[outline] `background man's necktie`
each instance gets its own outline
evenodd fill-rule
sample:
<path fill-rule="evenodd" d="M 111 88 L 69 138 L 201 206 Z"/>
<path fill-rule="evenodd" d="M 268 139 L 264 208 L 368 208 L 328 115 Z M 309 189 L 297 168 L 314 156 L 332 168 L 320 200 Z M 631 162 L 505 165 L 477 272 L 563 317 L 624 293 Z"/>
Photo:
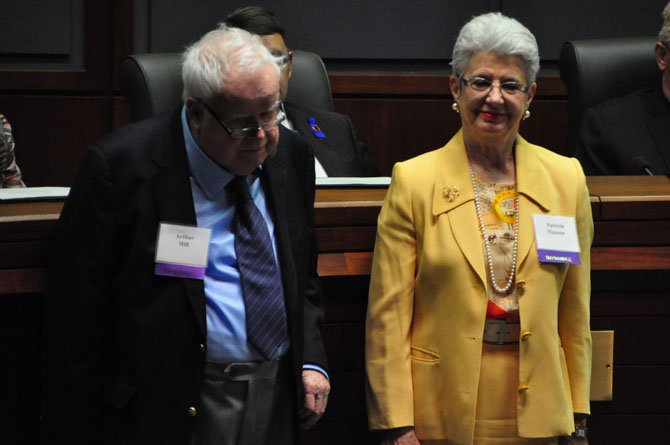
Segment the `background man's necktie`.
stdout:
<path fill-rule="evenodd" d="M 245 177 L 236 176 L 228 187 L 235 194 L 236 213 L 233 225 L 233 231 L 235 235 L 235 247 L 240 274 L 246 311 L 246 324 L 248 340 L 267 358 L 275 358 L 276 349 L 287 339 L 287 327 L 281 278 L 275 260 L 272 243 L 265 220 L 252 199 Z"/>

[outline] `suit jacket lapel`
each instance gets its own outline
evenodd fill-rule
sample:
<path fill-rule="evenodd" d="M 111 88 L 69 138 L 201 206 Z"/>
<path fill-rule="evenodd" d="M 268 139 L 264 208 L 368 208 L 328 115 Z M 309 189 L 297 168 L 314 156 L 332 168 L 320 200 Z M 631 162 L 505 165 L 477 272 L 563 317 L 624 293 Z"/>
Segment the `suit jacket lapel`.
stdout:
<path fill-rule="evenodd" d="M 550 210 L 549 206 L 552 187 L 547 181 L 547 176 L 541 171 L 539 162 L 531 145 L 520 136 L 516 137 L 515 148 L 516 176 L 519 213 L 519 223 L 517 253 L 517 269 L 522 265 L 529 252 L 535 239 L 533 221 L 533 214 L 546 213 Z"/>
<path fill-rule="evenodd" d="M 438 156 L 438 166 L 433 194 L 432 210 L 434 216 L 438 217 L 441 213 L 447 213 L 454 237 L 459 247 L 483 283 L 486 284 L 486 272 L 483 257 L 481 235 L 474 205 L 474 197 L 470 174 L 467 166 L 469 165 L 461 131 L 459 131 L 440 152 Z"/>
<path fill-rule="evenodd" d="M 645 120 L 648 129 L 655 143 L 659 156 L 663 159 L 665 166 L 665 173 L 670 172 L 670 105 L 659 87 L 653 94 L 648 96 L 645 105 L 648 111 Z M 657 174 L 663 172 L 653 172 Z"/>
<path fill-rule="evenodd" d="M 437 171 L 433 196 L 433 215 L 438 216 L 442 213 L 447 212 L 454 236 L 462 252 L 483 283 L 487 283 L 486 268 L 484 262 L 481 234 L 474 206 L 474 196 L 465 148 L 461 130 L 439 153 L 438 163 L 440 167 Z M 519 215 L 519 235 L 517 251 L 517 269 L 528 255 L 534 241 L 533 214 L 548 212 L 550 199 L 549 193 L 550 187 L 539 168 L 539 163 L 530 144 L 518 135 L 515 145 Z"/>
<path fill-rule="evenodd" d="M 305 138 L 311 147 L 317 159 L 329 176 L 339 176 L 340 170 L 340 165 L 336 157 L 338 147 L 330 144 L 330 139 L 331 135 L 326 134 L 326 139 L 317 139 L 312 130 L 309 124 L 308 119 L 316 116 L 310 116 L 303 110 L 291 104 L 285 103 L 285 109 L 288 117 L 297 132 Z"/>
<path fill-rule="evenodd" d="M 181 109 L 171 117 L 168 133 L 161 143 L 154 152 L 153 159 L 158 167 L 158 172 L 151 178 L 151 182 L 157 213 L 158 221 L 191 226 L 197 225 L 190 183 L 190 176 L 183 136 L 180 113 Z M 197 321 L 202 333 L 206 337 L 204 285 L 203 280 L 182 279 Z"/>
<path fill-rule="evenodd" d="M 284 296 L 287 306 L 287 315 L 292 313 L 291 307 L 294 303 L 294 299 L 297 294 L 296 283 L 290 278 L 295 276 L 294 264 L 288 226 L 286 185 L 287 181 L 287 167 L 284 159 L 289 147 L 284 146 L 280 136 L 280 143 L 277 148 L 275 156 L 267 160 L 263 165 L 263 180 L 265 185 L 264 190 L 270 204 L 270 208 L 275 220 L 275 233 L 278 249 L 279 262 L 281 266 L 281 273 L 284 290 Z"/>

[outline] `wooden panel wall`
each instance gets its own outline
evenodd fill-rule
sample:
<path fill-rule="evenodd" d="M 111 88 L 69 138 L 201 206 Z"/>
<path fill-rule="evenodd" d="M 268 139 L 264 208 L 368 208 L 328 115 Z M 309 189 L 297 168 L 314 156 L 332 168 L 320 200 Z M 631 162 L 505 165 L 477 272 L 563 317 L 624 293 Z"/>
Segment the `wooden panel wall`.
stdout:
<path fill-rule="evenodd" d="M 18 39 L 11 48 L 13 40 L 3 40 L 3 51 L 0 55 L 0 110 L 10 121 L 13 127 L 17 160 L 28 186 L 53 185 L 68 185 L 72 182 L 80 156 L 84 148 L 126 120 L 125 103 L 120 109 L 113 99 L 117 90 L 116 69 L 122 56 L 132 52 L 132 22 L 133 0 L 113 0 L 101 2 L 89 0 L 49 1 L 48 6 L 58 12 L 58 17 L 67 17 L 65 36 L 71 39 L 58 47 L 55 53 L 48 41 L 49 33 L 39 29 L 24 29 L 14 21 L 31 15 L 42 16 L 44 3 L 32 0 L 2 11 L 6 20 L 25 37 L 30 32 L 32 44 L 28 47 Z M 50 23 L 54 27 L 64 26 L 62 23 Z"/>

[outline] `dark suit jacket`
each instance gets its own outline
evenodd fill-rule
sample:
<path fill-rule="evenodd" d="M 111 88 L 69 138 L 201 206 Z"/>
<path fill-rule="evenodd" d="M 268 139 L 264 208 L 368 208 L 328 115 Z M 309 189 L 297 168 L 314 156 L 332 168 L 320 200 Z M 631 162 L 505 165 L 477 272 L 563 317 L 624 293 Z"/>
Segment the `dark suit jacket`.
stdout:
<path fill-rule="evenodd" d="M 639 155 L 648 161 L 650 170 L 655 174 L 670 173 L 670 105 L 659 87 L 655 89 L 645 89 L 620 98 L 612 99 L 586 111 L 581 126 L 575 155 L 581 162 L 587 175 L 633 175 L 644 174 L 632 159 Z"/>
<path fill-rule="evenodd" d="M 55 241 L 45 325 L 45 434 L 51 444 L 170 444 L 189 445 L 194 418 L 190 407 L 198 408 L 205 360 L 206 330 L 204 287 L 203 281 L 157 276 L 153 272 L 158 223 L 162 221 L 186 225 L 196 224 L 179 112 L 127 126 L 90 147 L 86 152 L 76 180 L 61 215 L 60 230 Z M 275 221 L 291 344 L 289 352 L 294 372 L 296 414 L 302 399 L 301 369 L 304 362 L 327 366 L 320 331 L 322 320 L 322 301 L 317 282 L 315 233 L 313 229 L 313 158 L 307 144 L 290 131 L 282 131 L 276 155 L 263 164 L 264 185 Z"/>
<path fill-rule="evenodd" d="M 356 177 L 379 176 L 379 172 L 370 159 L 367 147 L 362 141 L 358 140 L 354 126 L 349 117 L 345 115 L 328 111 L 301 107 L 294 104 L 284 103 L 285 111 L 295 130 L 306 138 L 313 150 L 315 155 L 328 175 L 334 177 Z M 309 124 L 309 117 L 313 118 L 327 138 L 323 139 L 316 137 Z"/>

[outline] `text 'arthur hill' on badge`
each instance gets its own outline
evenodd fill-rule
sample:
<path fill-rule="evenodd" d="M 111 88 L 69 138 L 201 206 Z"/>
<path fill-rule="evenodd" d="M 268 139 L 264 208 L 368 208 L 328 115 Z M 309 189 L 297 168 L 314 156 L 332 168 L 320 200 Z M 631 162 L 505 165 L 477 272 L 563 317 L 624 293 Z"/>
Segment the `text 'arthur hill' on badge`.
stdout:
<path fill-rule="evenodd" d="M 542 215 L 534 214 L 533 218 L 539 261 L 545 263 L 557 263 L 580 264 L 580 250 L 576 225 L 574 217 L 568 216 Z"/>
<path fill-rule="evenodd" d="M 156 251 L 156 264 L 155 271 L 156 275 L 168 276 L 197 279 L 203 279 L 207 265 L 208 249 L 212 229 L 164 223 L 160 223 Z"/>

